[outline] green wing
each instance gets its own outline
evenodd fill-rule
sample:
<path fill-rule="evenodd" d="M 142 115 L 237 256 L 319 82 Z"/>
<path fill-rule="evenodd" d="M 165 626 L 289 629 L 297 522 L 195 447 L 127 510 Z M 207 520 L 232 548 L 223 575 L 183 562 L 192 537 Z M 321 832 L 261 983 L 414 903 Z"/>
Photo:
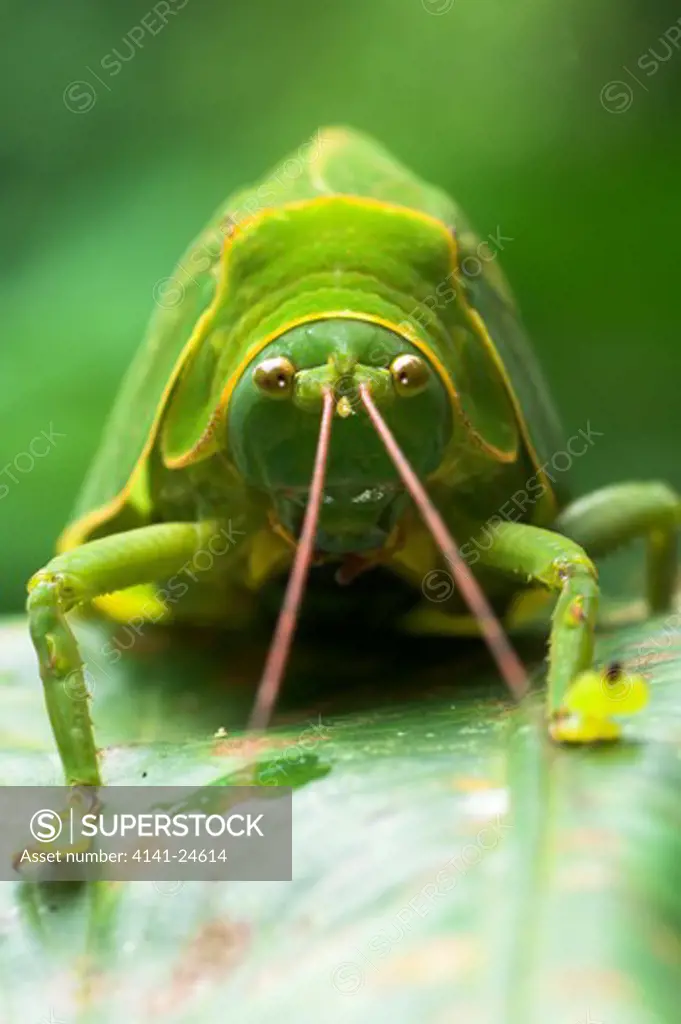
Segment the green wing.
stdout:
<path fill-rule="evenodd" d="M 476 255 L 477 240 L 467 225 L 460 231 L 460 220 L 457 227 L 462 253 L 463 274 L 469 293 L 469 300 L 480 315 L 503 364 L 507 382 L 520 408 L 525 439 L 531 446 L 534 464 L 541 466 L 550 461 L 555 454 L 565 449 L 565 436 L 540 367 L 522 326 L 507 283 L 496 262 L 479 260 Z M 569 471 L 560 470 L 555 475 L 555 482 L 552 486 L 559 508 L 565 505 L 570 498 Z M 478 263 L 467 263 L 466 255 Z M 472 272 L 466 274 L 467 264 Z M 478 271 L 480 263 L 483 269 Z"/>
<path fill-rule="evenodd" d="M 210 303 L 216 287 L 216 270 L 220 249 L 220 211 L 190 247 L 170 277 L 155 288 L 157 306 L 142 343 L 127 372 L 107 423 L 102 441 L 77 502 L 72 519 L 76 530 L 83 525 L 83 540 L 92 531 L 86 523 L 93 515 L 111 504 L 126 488 L 151 436 L 155 420 L 165 392 L 200 315 Z M 64 542 L 72 529 L 68 529 L 62 539 L 61 546 L 70 546 L 78 540 Z"/>

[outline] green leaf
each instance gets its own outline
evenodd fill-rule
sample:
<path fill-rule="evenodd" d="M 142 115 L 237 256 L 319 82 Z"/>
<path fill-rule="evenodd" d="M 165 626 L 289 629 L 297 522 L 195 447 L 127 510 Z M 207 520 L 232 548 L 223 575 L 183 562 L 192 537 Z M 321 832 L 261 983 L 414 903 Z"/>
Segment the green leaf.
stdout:
<path fill-rule="evenodd" d="M 429 1022 L 470 1021 L 480 1024 L 659 1024 L 678 1020 L 681 956 L 681 646 L 678 614 L 610 632 L 599 640 L 598 658 L 641 665 L 652 681 L 652 705 L 628 725 L 624 742 L 592 749 L 561 749 L 544 740 L 540 695 L 515 709 L 478 663 L 478 649 L 437 643 L 359 647 L 351 657 L 342 636 L 326 638 L 325 654 L 298 650 L 278 726 L 257 749 L 261 769 L 275 770 L 282 784 L 294 785 L 294 881 L 290 883 L 103 883 L 87 886 L 0 884 L 0 1018 L 1 1022 L 218 1022 Z M 91 624 L 79 628 L 93 689 L 93 709 L 107 783 L 201 785 L 239 780 L 250 760 L 239 733 L 263 656 L 261 639 L 247 637 L 231 650 L 195 633 L 175 638 L 149 630 L 138 639 L 129 657 L 112 666 L 102 658 L 103 634 Z M 59 784 L 62 782 L 24 622 L 15 620 L 0 629 L 0 784 Z"/>

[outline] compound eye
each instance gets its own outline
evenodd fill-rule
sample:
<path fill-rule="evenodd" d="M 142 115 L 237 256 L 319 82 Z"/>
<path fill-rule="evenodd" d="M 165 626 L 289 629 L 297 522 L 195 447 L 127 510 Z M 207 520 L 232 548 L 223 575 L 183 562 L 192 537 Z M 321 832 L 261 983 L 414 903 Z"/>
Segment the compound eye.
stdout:
<path fill-rule="evenodd" d="M 256 386 L 269 397 L 276 399 L 283 399 L 290 398 L 293 393 L 296 369 L 289 359 L 283 356 L 268 358 L 254 368 L 253 373 L 253 379 Z"/>
<path fill-rule="evenodd" d="M 409 354 L 402 354 L 394 359 L 390 368 L 395 388 L 398 394 L 404 397 L 410 397 L 421 393 L 428 385 L 430 377 L 429 368 L 423 359 L 418 356 Z"/>

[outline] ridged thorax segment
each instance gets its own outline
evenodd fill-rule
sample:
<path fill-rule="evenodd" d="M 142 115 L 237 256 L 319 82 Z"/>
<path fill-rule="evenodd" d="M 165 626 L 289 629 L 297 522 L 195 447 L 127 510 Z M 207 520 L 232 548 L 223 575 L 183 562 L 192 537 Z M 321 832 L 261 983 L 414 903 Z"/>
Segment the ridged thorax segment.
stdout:
<path fill-rule="evenodd" d="M 432 348 L 437 360 L 446 361 L 449 336 L 448 323 L 465 322 L 454 301 L 436 307 L 436 288 L 456 273 L 456 247 L 450 232 L 439 221 L 418 212 L 366 199 L 336 196 L 266 211 L 240 227 L 225 249 L 220 287 L 216 299 L 214 329 L 229 331 L 229 344 L 220 355 L 218 377 L 225 380 L 235 372 L 235 356 L 241 355 L 240 363 L 255 356 L 262 346 L 295 323 L 330 316 L 362 317 L 397 326 L 409 337 L 417 337 Z"/>

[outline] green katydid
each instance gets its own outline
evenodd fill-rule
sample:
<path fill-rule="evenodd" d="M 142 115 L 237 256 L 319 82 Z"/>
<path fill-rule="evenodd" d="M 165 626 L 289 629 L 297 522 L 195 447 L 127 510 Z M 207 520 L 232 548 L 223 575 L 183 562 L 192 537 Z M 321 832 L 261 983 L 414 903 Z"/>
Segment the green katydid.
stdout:
<path fill-rule="evenodd" d="M 499 622 L 511 620 L 520 595 L 542 588 L 557 598 L 551 626 L 546 719 L 554 740 L 582 742 L 618 737 L 617 715 L 636 712 L 646 701 L 646 682 L 619 669 L 598 673 L 591 667 L 598 587 L 592 558 L 640 535 L 648 539 L 648 599 L 652 611 L 666 610 L 672 599 L 679 498 L 663 483 L 616 485 L 570 504 L 563 474 L 549 479 L 545 467 L 563 443 L 549 395 L 524 335 L 510 291 L 495 261 L 471 258 L 480 244 L 455 204 L 443 192 L 420 181 L 369 138 L 348 129 L 326 129 L 259 185 L 230 198 L 191 247 L 173 275 L 122 389 L 71 523 L 61 537 L 58 555 L 30 580 L 28 609 L 48 710 L 68 783 L 99 785 L 101 776 L 87 702 L 71 701 L 64 682 L 82 684 L 82 663 L 66 613 L 88 601 L 116 620 L 190 621 L 229 625 L 257 615 L 262 588 L 290 569 L 288 587 L 250 724 L 264 728 L 282 679 L 306 582 L 314 589 L 317 564 L 336 564 L 339 583 L 378 567 L 408 583 L 421 604 L 404 615 L 404 629 L 454 633 L 476 621 L 513 692 L 524 694 L 528 679 Z M 169 600 L 169 582 L 194 555 L 214 542 L 236 515 L 247 525 L 242 541 L 224 546 L 179 600 Z M 457 584 L 448 600 L 435 606 L 422 598 L 423 579 L 447 566 Z M 460 552 L 482 533 L 473 567 Z M 497 511 L 521 493 L 514 517 L 500 517 Z"/>

